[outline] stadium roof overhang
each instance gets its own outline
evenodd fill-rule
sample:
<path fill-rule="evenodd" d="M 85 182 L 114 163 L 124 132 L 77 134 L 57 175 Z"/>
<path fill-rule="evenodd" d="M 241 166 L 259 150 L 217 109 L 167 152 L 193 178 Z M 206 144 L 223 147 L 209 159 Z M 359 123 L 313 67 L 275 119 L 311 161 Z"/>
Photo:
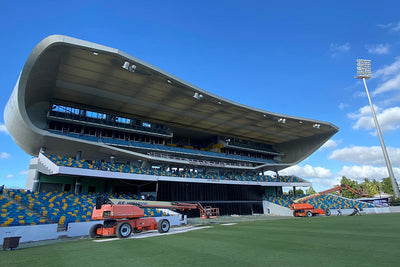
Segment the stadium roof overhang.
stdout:
<path fill-rule="evenodd" d="M 39 115 L 49 109 L 51 103 L 55 103 L 90 109 L 94 111 L 107 112 L 122 116 L 140 118 L 169 125 L 174 129 L 184 129 L 193 134 L 201 132 L 241 138 L 270 144 L 283 150 L 304 141 L 309 144 L 307 148 L 298 148 L 297 154 L 291 162 L 302 159 L 313 152 L 339 130 L 335 125 L 320 121 L 279 114 L 246 106 L 215 95 L 180 79 L 156 67 L 116 49 L 61 35 L 54 35 L 46 38 L 35 47 L 23 69 L 18 84 L 18 104 L 23 116 L 29 117 L 31 127 L 40 129 Z"/>

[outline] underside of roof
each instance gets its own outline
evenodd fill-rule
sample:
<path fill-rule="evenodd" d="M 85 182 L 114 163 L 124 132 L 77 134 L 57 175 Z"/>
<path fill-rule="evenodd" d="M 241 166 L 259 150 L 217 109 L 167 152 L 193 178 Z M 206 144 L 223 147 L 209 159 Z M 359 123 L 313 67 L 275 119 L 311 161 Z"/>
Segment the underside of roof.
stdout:
<path fill-rule="evenodd" d="M 157 68 L 117 50 L 110 49 L 92 44 L 88 46 L 87 42 L 64 37 L 62 42 L 53 42 L 40 56 L 35 64 L 25 96 L 27 106 L 38 100 L 38 95 L 42 95 L 44 101 L 51 101 L 110 112 L 123 116 L 133 116 L 177 127 L 200 132 L 232 136 L 272 144 L 278 144 L 325 133 L 335 134 L 338 129 L 333 124 L 313 120 L 277 114 L 249 107 L 221 98 L 203 90 Z M 124 64 L 128 64 L 129 69 L 123 68 Z"/>
<path fill-rule="evenodd" d="M 112 114 L 128 118 L 133 117 L 163 124 L 171 128 L 175 135 L 203 138 L 214 135 L 227 136 L 268 144 L 286 155 L 285 163 L 293 163 L 303 159 L 317 149 L 339 130 L 336 126 L 326 122 L 279 114 L 254 108 L 230 101 L 199 88 L 137 58 L 115 49 L 65 36 L 54 35 L 46 38 L 36 46 L 25 65 L 13 94 L 18 100 L 18 108 L 25 123 L 37 133 L 46 128 L 46 118 L 44 114 L 50 109 L 52 104 L 58 104 Z M 46 140 L 23 140 L 23 133 L 18 133 L 16 129 L 9 131 L 22 136 L 14 138 L 19 145 L 23 142 L 36 142 L 35 149 L 23 149 L 30 153 L 42 145 Z M 10 103 L 9 109 L 15 109 Z M 40 132 L 41 137 L 47 135 Z"/>

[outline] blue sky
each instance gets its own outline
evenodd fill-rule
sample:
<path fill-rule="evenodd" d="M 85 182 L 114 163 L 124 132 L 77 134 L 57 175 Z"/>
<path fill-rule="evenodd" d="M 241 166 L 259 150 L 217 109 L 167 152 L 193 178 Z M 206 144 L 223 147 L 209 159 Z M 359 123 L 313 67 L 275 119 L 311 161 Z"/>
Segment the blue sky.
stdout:
<path fill-rule="evenodd" d="M 24 187 L 30 159 L 13 141 L 4 124 L 3 111 L 21 70 L 33 48 L 44 38 L 53 34 L 62 34 L 119 49 L 160 68 L 205 90 L 234 101 L 273 112 L 331 122 L 339 127 L 340 131 L 322 148 L 298 165 L 281 172 L 300 176 L 312 182 L 317 191 L 329 188 L 338 183 L 342 175 L 355 179 L 371 178 L 380 179 L 388 176 L 378 138 L 376 134 L 362 81 L 354 79 L 357 58 L 372 59 L 373 78 L 367 82 L 373 99 L 396 177 L 400 178 L 400 25 L 400 4 L 395 1 L 179 1 L 117 1 L 115 5 L 108 1 L 3 1 L 0 11 L 0 58 L 2 62 L 0 76 L 0 183 L 10 187 Z"/>

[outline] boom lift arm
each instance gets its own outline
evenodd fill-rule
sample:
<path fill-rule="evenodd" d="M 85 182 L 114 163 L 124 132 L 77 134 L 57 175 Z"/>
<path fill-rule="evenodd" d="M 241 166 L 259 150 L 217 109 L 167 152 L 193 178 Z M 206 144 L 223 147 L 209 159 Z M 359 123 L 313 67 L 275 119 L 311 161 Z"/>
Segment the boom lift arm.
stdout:
<path fill-rule="evenodd" d="M 319 196 L 327 194 L 332 192 L 339 191 L 340 191 L 345 188 L 357 195 L 361 195 L 360 193 L 351 187 L 345 184 L 344 184 L 325 190 L 315 194 L 301 198 L 294 200 L 293 203 L 300 203 L 314 198 Z"/>
<path fill-rule="evenodd" d="M 337 186 L 327 190 L 308 196 L 294 200 L 290 205 L 290 209 L 294 210 L 293 215 L 296 217 L 311 217 L 315 215 L 321 215 L 326 214 L 324 215 L 330 216 L 331 213 L 329 208 L 328 207 L 325 211 L 319 208 L 314 208 L 314 206 L 308 203 L 303 203 L 306 201 L 314 198 L 320 196 L 333 192 L 342 190 L 345 188 L 349 190 L 353 193 L 357 195 L 362 195 L 354 189 L 349 186 L 345 184 L 341 185 Z"/>

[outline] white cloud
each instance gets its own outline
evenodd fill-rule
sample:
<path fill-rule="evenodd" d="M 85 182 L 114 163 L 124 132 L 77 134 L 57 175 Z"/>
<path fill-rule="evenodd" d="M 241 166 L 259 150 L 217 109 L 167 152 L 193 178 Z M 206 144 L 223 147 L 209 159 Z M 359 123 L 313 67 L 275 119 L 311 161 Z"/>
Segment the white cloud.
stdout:
<path fill-rule="evenodd" d="M 331 139 L 329 140 L 323 144 L 324 145 L 320 148 L 325 149 L 332 149 L 336 148 L 341 141 L 342 140 L 338 141 L 336 141 Z"/>
<path fill-rule="evenodd" d="M 341 111 L 342 110 L 348 107 L 349 107 L 349 104 L 341 103 L 340 103 L 338 107 Z"/>
<path fill-rule="evenodd" d="M 6 174 L 6 179 L 13 179 L 16 177 L 12 174 L 8 174 L 7 176 Z"/>
<path fill-rule="evenodd" d="M 343 53 L 348 52 L 351 48 L 351 47 L 350 43 L 341 44 L 331 43 L 330 46 L 330 51 L 332 52 L 332 56 L 334 57 L 341 53 Z"/>
<path fill-rule="evenodd" d="M 400 57 L 397 57 L 394 62 L 390 65 L 389 66 L 385 66 L 375 71 L 372 76 L 374 78 L 382 77 L 385 80 L 390 76 L 400 73 Z"/>
<path fill-rule="evenodd" d="M 18 173 L 20 175 L 27 175 L 28 174 L 28 170 L 23 170 Z"/>
<path fill-rule="evenodd" d="M 368 165 L 363 165 L 361 166 L 355 165 L 353 166 L 343 166 L 342 170 L 338 173 L 342 176 L 346 176 L 346 177 L 354 180 L 363 181 L 365 178 L 372 179 L 380 180 L 389 176 L 388 172 L 386 167 L 376 167 Z M 398 168 L 393 168 L 393 170 L 395 177 L 400 177 L 400 169 Z"/>
<path fill-rule="evenodd" d="M 357 91 L 353 93 L 353 97 L 356 98 L 363 98 L 367 97 L 366 91 L 364 90 L 362 91 Z"/>
<path fill-rule="evenodd" d="M 312 184 L 313 188 L 318 192 L 331 188 L 340 184 L 341 176 L 335 176 L 337 177 L 332 177 L 328 179 L 327 178 L 323 179 L 318 178 L 309 180 Z"/>
<path fill-rule="evenodd" d="M 393 23 L 388 23 L 386 24 L 378 24 L 377 26 L 380 28 L 385 29 L 393 27 Z"/>
<path fill-rule="evenodd" d="M 4 133 L 9 134 L 9 133 L 6 127 L 3 123 L 0 122 L 0 133 Z"/>
<path fill-rule="evenodd" d="M 386 166 L 385 163 L 383 154 L 382 150 L 380 146 L 364 147 L 366 146 L 356 146 L 350 147 L 340 149 L 333 151 L 329 157 L 329 159 L 333 159 L 354 164 L 365 165 L 379 166 L 383 167 Z M 400 165 L 400 148 L 387 147 L 389 157 L 392 164 L 397 166 Z"/>
<path fill-rule="evenodd" d="M 280 171 L 279 174 L 282 175 L 295 175 L 297 176 L 305 179 L 310 178 L 330 178 L 332 175 L 330 170 L 322 167 L 314 167 L 308 164 L 303 167 L 298 165 L 295 165 Z"/>
<path fill-rule="evenodd" d="M 381 84 L 377 86 L 376 90 L 373 91 L 372 95 L 376 95 L 387 92 L 392 91 L 399 90 L 400 92 L 400 73 L 388 79 L 388 80 Z"/>
<path fill-rule="evenodd" d="M 395 23 L 389 22 L 391 23 L 384 24 L 380 24 L 376 25 L 380 28 L 385 29 L 390 29 L 392 31 L 400 31 L 400 22 Z"/>
<path fill-rule="evenodd" d="M 375 105 L 374 107 L 380 127 L 382 131 L 392 131 L 400 129 L 400 107 L 393 107 L 381 110 L 382 109 Z M 375 135 L 376 133 L 375 128 L 375 124 L 373 120 L 371 111 L 370 106 L 365 106 L 360 108 L 358 112 L 348 114 L 349 118 L 356 120 L 355 124 L 353 125 L 353 129 L 360 129 L 373 130 L 370 134 Z"/>
<path fill-rule="evenodd" d="M 387 54 L 389 53 L 390 45 L 386 44 L 380 44 L 376 45 L 366 45 L 366 48 L 369 54 Z"/>
<path fill-rule="evenodd" d="M 5 152 L 1 152 L 0 155 L 0 159 L 6 159 L 11 157 L 11 155 L 10 154 Z"/>

